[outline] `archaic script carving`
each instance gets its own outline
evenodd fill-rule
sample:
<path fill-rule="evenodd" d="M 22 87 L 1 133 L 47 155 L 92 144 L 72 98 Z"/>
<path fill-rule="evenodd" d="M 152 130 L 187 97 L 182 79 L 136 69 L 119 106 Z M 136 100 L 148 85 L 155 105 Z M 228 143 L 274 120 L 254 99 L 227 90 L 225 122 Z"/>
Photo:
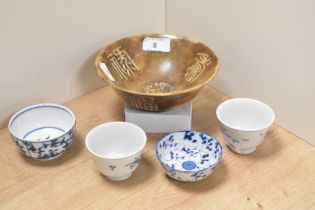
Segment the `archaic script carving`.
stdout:
<path fill-rule="evenodd" d="M 152 111 L 158 111 L 158 105 L 154 103 L 154 98 L 149 96 L 145 97 L 129 96 L 128 99 L 129 103 L 133 106 L 139 109 L 147 110 Z"/>
<path fill-rule="evenodd" d="M 208 55 L 204 53 L 197 53 L 197 57 L 195 58 L 195 62 L 189 67 L 188 67 L 184 76 L 186 81 L 187 81 L 191 83 L 195 81 L 201 74 L 206 68 L 206 66 L 210 65 L 211 64 L 211 60 L 209 56 L 210 55 Z"/>
<path fill-rule="evenodd" d="M 122 50 L 122 46 L 118 46 L 120 47 L 115 48 L 107 57 L 116 71 L 122 79 L 128 80 L 128 76 L 129 77 L 133 75 L 135 71 L 139 71 L 139 69 L 134 62 L 128 53 L 123 49 Z"/>
<path fill-rule="evenodd" d="M 163 93 L 174 92 L 176 90 L 175 87 L 170 84 L 166 82 L 154 82 L 154 83 L 147 85 L 144 89 L 145 92 L 148 93 Z"/>

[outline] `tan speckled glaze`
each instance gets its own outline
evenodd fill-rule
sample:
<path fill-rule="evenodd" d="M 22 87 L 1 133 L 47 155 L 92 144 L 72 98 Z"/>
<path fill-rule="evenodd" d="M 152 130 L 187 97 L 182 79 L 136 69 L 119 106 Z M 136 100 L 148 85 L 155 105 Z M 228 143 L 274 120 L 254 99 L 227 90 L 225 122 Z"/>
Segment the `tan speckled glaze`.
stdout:
<path fill-rule="evenodd" d="M 197 95 L 201 88 L 214 78 L 219 69 L 219 63 L 218 58 L 212 50 L 200 42 L 194 41 L 184 37 L 162 34 L 142 34 L 121 39 L 109 45 L 100 51 L 96 58 L 95 64 L 98 75 L 114 89 L 116 93 L 122 97 L 126 102 L 133 106 L 143 110 L 154 111 L 162 111 L 167 109 L 190 101 Z M 145 37 L 156 38 L 169 38 L 171 41 L 170 52 L 159 52 L 145 51 L 141 48 Z M 100 66 L 103 62 L 109 70 L 111 76 L 106 75 Z"/>

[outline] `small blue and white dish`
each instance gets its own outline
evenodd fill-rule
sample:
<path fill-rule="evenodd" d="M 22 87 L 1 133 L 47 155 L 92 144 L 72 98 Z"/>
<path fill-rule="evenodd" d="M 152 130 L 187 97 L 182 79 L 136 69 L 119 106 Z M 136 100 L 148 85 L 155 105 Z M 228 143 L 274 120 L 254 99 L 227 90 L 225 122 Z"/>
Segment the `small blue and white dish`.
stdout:
<path fill-rule="evenodd" d="M 19 111 L 11 117 L 8 126 L 11 136 L 18 149 L 25 155 L 38 160 L 49 160 L 54 159 L 62 155 L 72 142 L 75 131 L 75 117 L 72 111 L 61 105 L 50 103 L 45 103 L 29 106 Z"/>
<path fill-rule="evenodd" d="M 165 171 L 167 175 L 177 180 L 182 181 L 187 181 L 192 182 L 201 180 L 205 178 L 211 174 L 215 167 L 220 161 L 222 157 L 222 147 L 219 141 L 211 136 L 201 132 L 193 131 L 182 131 L 178 132 L 172 133 L 166 136 L 159 141 L 156 146 L 156 153 L 157 157 Z"/>

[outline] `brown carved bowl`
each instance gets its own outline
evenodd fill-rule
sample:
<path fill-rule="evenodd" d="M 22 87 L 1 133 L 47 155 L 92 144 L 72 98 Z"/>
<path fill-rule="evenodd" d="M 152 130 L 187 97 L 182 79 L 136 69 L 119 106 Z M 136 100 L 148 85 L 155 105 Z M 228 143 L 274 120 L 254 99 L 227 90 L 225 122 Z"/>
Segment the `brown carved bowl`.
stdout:
<path fill-rule="evenodd" d="M 206 84 L 215 77 L 219 69 L 219 63 L 218 58 L 214 52 L 204 44 L 184 37 L 164 34 L 143 34 L 124 38 L 110 44 L 99 52 L 96 58 L 95 65 L 99 76 L 112 87 L 117 94 L 122 97 L 125 102 L 139 109 L 150 111 L 162 111 L 181 104 L 191 101 Z"/>

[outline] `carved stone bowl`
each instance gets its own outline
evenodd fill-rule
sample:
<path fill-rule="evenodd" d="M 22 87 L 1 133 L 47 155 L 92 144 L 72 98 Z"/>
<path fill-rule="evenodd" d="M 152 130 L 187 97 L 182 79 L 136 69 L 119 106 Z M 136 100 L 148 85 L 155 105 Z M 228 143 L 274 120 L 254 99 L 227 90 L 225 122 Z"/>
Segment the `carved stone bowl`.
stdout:
<path fill-rule="evenodd" d="M 204 44 L 184 37 L 164 34 L 143 34 L 124 38 L 110 44 L 99 52 L 96 58 L 95 65 L 99 76 L 112 87 L 117 94 L 122 97 L 125 102 L 141 110 L 154 111 L 162 111 L 181 104 L 191 101 L 206 84 L 215 77 L 219 69 L 219 63 L 218 58 L 214 52 Z"/>

